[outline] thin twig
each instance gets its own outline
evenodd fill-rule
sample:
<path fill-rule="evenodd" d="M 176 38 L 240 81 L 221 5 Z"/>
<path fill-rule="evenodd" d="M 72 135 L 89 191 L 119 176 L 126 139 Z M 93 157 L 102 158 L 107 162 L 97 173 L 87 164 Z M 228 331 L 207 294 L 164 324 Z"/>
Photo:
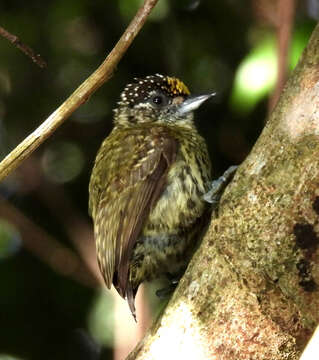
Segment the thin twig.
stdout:
<path fill-rule="evenodd" d="M 19 49 L 26 55 L 36 64 L 41 68 L 46 68 L 47 64 L 38 53 L 37 55 L 32 48 L 22 42 L 17 36 L 12 34 L 2 27 L 0 25 L 0 36 L 4 37 L 5 38 Z"/>
<path fill-rule="evenodd" d="M 278 100 L 286 81 L 287 75 L 287 62 L 291 37 L 291 34 L 294 20 L 295 6 L 295 0 L 279 0 L 278 5 L 279 9 L 278 10 L 277 36 L 278 42 L 277 49 L 278 47 L 277 66 L 277 80 L 276 87 L 271 98 L 269 102 L 269 111 L 271 112 Z"/>
<path fill-rule="evenodd" d="M 6 157 L 0 164 L 0 181 L 4 179 L 9 174 L 42 143 L 83 103 L 103 84 L 110 78 L 118 63 L 144 24 L 149 14 L 159 0 L 145 0 L 143 4 L 113 49 L 104 61 L 94 73 L 82 83 L 64 103 L 58 108 L 33 132 L 26 138 L 10 153 Z"/>

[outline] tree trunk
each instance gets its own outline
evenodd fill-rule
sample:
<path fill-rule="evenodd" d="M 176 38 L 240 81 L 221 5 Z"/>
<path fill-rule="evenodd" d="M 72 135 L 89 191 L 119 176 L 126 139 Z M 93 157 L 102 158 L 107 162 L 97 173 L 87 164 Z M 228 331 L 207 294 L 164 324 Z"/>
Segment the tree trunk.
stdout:
<path fill-rule="evenodd" d="M 256 359 L 260 360 L 299 359 L 302 351 L 318 323 L 319 317 L 319 172 L 319 26 L 317 26 L 305 51 L 259 139 L 248 157 L 238 170 L 232 182 L 227 188 L 221 200 L 219 208 L 213 215 L 209 229 L 166 309 L 142 341 L 127 359 L 206 359 L 227 360 Z"/>

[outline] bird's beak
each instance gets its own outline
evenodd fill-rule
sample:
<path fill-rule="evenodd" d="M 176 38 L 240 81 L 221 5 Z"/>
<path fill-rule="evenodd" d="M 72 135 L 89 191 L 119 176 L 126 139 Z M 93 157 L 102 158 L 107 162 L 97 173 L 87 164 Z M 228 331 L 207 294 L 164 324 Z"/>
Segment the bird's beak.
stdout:
<path fill-rule="evenodd" d="M 178 112 L 181 115 L 183 115 L 197 109 L 198 108 L 207 100 L 212 97 L 216 95 L 215 91 L 214 93 L 202 95 L 192 96 L 189 97 L 179 105 Z"/>

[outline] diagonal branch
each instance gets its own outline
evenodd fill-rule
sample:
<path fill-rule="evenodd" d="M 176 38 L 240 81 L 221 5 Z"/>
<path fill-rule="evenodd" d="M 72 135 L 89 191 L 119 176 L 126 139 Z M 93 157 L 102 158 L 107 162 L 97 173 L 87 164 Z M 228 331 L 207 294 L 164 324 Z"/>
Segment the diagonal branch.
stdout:
<path fill-rule="evenodd" d="M 260 137 L 248 157 L 238 169 L 234 178 L 223 195 L 218 210 L 214 215 L 207 233 L 164 312 L 147 335 L 127 359 L 170 359 L 181 358 L 207 360 L 215 359 L 224 360 L 289 360 L 297 360 L 319 322 L 319 174 L 319 28 L 318 24 L 301 59 L 288 82 Z"/>
<path fill-rule="evenodd" d="M 291 40 L 296 5 L 294 0 L 279 0 L 278 3 L 278 10 L 277 33 L 277 43 L 278 41 L 277 49 L 277 77 L 276 86 L 273 94 L 269 102 L 269 106 L 270 112 L 274 108 L 278 100 L 286 81 L 287 77 L 287 70 L 289 51 Z"/>
<path fill-rule="evenodd" d="M 94 73 L 82 83 L 64 103 L 59 107 L 33 132 L 26 138 L 9 154 L 5 158 L 0 164 L 0 182 L 8 175 L 41 144 L 83 103 L 100 87 L 111 77 L 117 65 L 133 41 L 136 36 L 143 26 L 149 14 L 159 0 L 145 0 L 143 4 L 113 49 L 104 61 Z"/>
<path fill-rule="evenodd" d="M 36 64 L 41 68 L 45 68 L 47 67 L 47 63 L 43 60 L 39 54 L 35 54 L 35 53 L 32 48 L 22 42 L 17 36 L 12 34 L 2 27 L 0 25 L 0 36 L 4 37 L 5 38 L 19 49 L 26 55 Z"/>

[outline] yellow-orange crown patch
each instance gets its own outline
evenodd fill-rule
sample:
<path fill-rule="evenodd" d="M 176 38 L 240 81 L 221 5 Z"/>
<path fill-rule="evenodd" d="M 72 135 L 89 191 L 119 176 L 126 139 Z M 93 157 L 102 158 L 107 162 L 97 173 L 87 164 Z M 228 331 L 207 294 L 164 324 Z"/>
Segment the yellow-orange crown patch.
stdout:
<path fill-rule="evenodd" d="M 121 100 L 118 104 L 123 105 L 134 106 L 134 105 L 147 100 L 153 93 L 159 90 L 164 92 L 167 96 L 171 97 L 182 96 L 188 96 L 190 92 L 186 85 L 180 80 L 174 77 L 164 76 L 160 74 L 153 75 L 147 76 L 144 78 L 135 78 L 133 82 L 127 85 L 121 95 Z"/>
<path fill-rule="evenodd" d="M 190 92 L 186 85 L 180 80 L 176 78 L 167 76 L 166 81 L 167 79 L 167 83 L 169 86 L 169 91 L 175 95 L 189 95 L 190 93 Z"/>

